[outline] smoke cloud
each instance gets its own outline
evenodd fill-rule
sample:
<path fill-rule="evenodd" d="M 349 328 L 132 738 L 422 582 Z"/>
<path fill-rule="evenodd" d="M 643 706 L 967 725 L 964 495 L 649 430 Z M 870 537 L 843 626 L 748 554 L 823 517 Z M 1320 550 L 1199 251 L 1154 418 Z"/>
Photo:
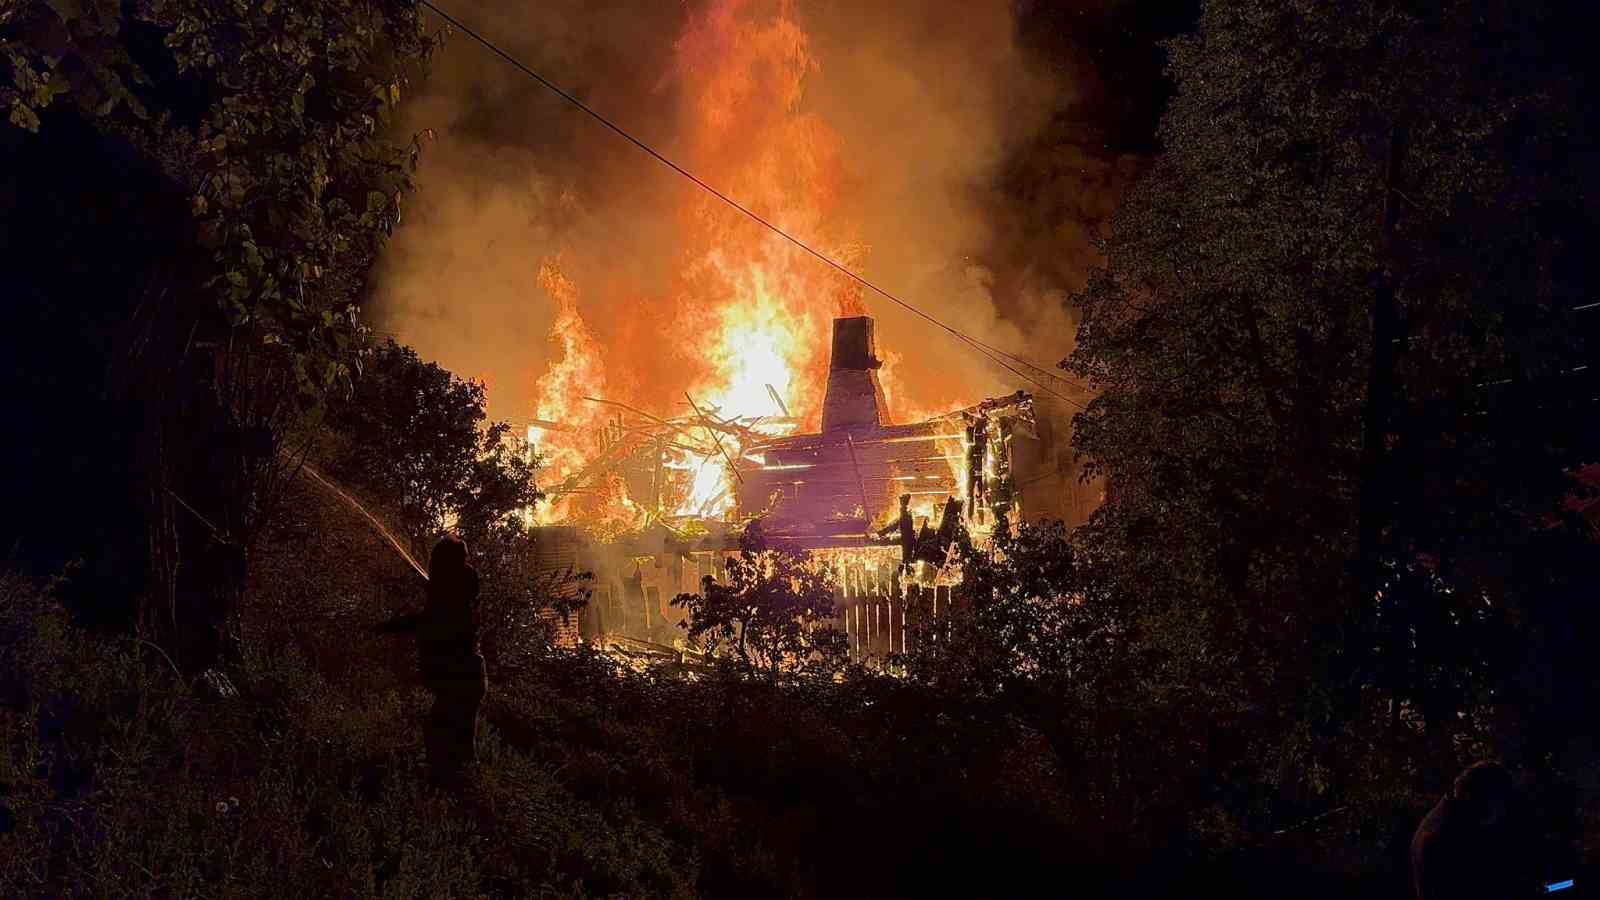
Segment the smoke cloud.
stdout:
<path fill-rule="evenodd" d="M 1070 352 L 1075 322 L 1066 301 L 1096 259 L 1089 238 L 1135 174 L 1136 163 L 1086 146 L 1078 118 L 1096 74 L 1087 63 L 1042 58 L 1021 41 L 1014 9 L 1002 0 L 976 0 L 960 7 L 897 0 L 870 3 L 691 0 L 682 4 L 561 0 L 516 5 L 454 0 L 453 13 L 650 144 L 920 308 L 966 332 L 1049 367 Z M 537 415 L 535 384 L 568 345 L 549 338 L 563 304 L 548 288 L 557 269 L 603 360 L 606 391 L 643 404 L 681 397 L 697 366 L 691 330 L 704 320 L 696 264 L 684 237 L 720 211 L 695 188 L 459 33 L 436 56 L 432 75 L 402 110 L 401 132 L 432 131 L 405 220 L 380 264 L 372 310 L 378 327 L 458 373 L 487 381 L 492 416 L 517 420 Z M 1031 387 L 909 313 L 819 271 L 814 303 L 820 321 L 858 306 L 876 317 L 887 390 L 901 418 Z M 764 241 L 753 222 L 722 225 L 730 243 Z M 746 253 L 773 255 L 775 244 Z"/>

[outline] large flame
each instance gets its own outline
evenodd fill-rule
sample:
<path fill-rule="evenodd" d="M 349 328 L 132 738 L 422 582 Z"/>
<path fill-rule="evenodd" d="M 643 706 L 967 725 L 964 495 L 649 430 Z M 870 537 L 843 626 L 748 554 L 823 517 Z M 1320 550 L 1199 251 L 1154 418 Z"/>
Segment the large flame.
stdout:
<path fill-rule="evenodd" d="M 604 434 L 605 409 L 585 399 L 606 394 L 607 382 L 601 350 L 580 312 L 577 287 L 563 274 L 558 261 L 550 260 L 541 267 L 538 277 L 539 286 L 557 303 L 557 314 L 549 336 L 554 352 L 551 363 L 535 385 L 538 402 L 534 417 L 543 424 L 530 425 L 527 437 L 540 456 L 543 486 L 550 494 L 549 501 L 536 507 L 533 518 L 537 524 L 549 524 L 582 514 L 599 525 L 608 523 L 615 528 L 626 528 L 635 516 L 621 487 L 613 476 L 596 479 L 575 491 L 562 489 L 581 478 L 595 456 L 594 435 Z"/>
<path fill-rule="evenodd" d="M 718 0 L 693 21 L 677 43 L 676 76 L 683 87 L 686 147 L 690 159 L 723 191 L 747 204 L 752 211 L 848 265 L 859 262 L 863 253 L 848 223 L 842 221 L 840 139 L 825 123 L 800 109 L 804 79 L 816 69 L 804 31 L 783 11 L 766 22 L 752 19 L 743 0 Z M 791 411 L 810 426 L 819 421 L 831 317 L 861 312 L 859 297 L 849 280 L 706 193 L 695 191 L 677 217 L 686 241 L 678 295 L 680 332 L 699 336 L 688 353 L 706 366 L 690 390 L 707 396 L 727 415 L 779 415 L 766 385 L 771 385 Z"/>
<path fill-rule="evenodd" d="M 601 532 L 677 516 L 720 517 L 734 509 L 729 463 L 742 453 L 738 435 L 716 426 L 735 421 L 744 434 L 778 435 L 819 425 L 826 381 L 832 317 L 865 313 L 858 284 L 704 191 L 685 190 L 674 220 L 679 250 L 668 297 L 623 296 L 624 286 L 594 285 L 606 307 L 631 309 L 651 323 L 605 357 L 620 368 L 641 353 L 671 359 L 671 374 L 661 379 L 607 378 L 599 340 L 590 332 L 580 308 L 580 286 L 565 278 L 557 261 L 546 261 L 538 282 L 559 310 L 551 332 L 555 355 L 536 385 L 538 420 L 563 425 L 563 431 L 535 425 L 528 434 L 543 459 L 542 484 L 553 498 L 536 514 L 539 522 L 576 521 Z M 678 151 L 694 171 L 763 218 L 853 268 L 867 253 L 844 213 L 843 197 L 848 181 L 836 132 L 801 106 L 805 78 L 817 69 L 805 34 L 784 5 L 772 14 L 757 13 L 743 0 L 713 0 L 677 40 L 670 80 L 681 100 Z M 647 440 L 633 427 L 644 419 L 680 423 L 675 438 L 655 445 L 664 458 L 658 472 L 636 472 L 633 480 L 595 473 Z M 659 502 L 652 510 L 630 500 L 624 482 L 647 486 Z M 594 402 L 599 397 L 631 408 L 627 421 L 617 419 L 619 407 Z"/>

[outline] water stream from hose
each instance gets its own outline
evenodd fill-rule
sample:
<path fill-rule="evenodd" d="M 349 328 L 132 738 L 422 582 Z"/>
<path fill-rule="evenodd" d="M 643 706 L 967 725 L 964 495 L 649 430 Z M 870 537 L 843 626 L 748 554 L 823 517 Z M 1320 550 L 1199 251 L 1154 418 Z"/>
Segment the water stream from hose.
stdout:
<path fill-rule="evenodd" d="M 426 570 L 417 562 L 392 532 L 359 502 L 309 464 L 303 464 L 303 470 L 317 482 L 330 491 L 363 516 L 389 543 L 395 550 L 425 581 L 428 577 Z"/>

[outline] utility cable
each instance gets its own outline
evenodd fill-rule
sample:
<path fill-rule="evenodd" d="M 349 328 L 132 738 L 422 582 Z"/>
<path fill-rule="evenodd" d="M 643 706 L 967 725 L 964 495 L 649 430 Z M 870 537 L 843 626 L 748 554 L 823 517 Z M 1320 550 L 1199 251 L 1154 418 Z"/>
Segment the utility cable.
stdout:
<path fill-rule="evenodd" d="M 418 0 L 419 4 L 434 12 L 451 25 L 532 79 L 662 164 L 727 205 L 858 284 L 947 332 L 1011 373 L 1081 410 L 1084 405 L 1056 391 L 1036 378 L 1025 374 L 1005 361 L 1009 359 L 1025 367 L 1079 387 L 1084 385 L 967 335 L 882 288 L 782 229 L 663 155 L 607 117 L 521 61 L 429 0 Z"/>

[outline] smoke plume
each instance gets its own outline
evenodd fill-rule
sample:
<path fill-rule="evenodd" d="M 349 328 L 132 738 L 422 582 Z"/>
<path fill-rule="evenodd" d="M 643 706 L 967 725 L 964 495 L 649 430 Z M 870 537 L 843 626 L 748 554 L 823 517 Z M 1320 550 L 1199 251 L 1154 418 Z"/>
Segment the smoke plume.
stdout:
<path fill-rule="evenodd" d="M 1002 0 L 975 0 L 960 6 L 909 2 L 690 0 L 684 4 L 559 0 L 523 5 L 454 0 L 451 12 L 663 153 L 910 303 L 974 336 L 1050 367 L 1071 350 L 1074 321 L 1066 299 L 1096 259 L 1088 238 L 1133 176 L 1133 163 L 1085 148 L 1075 123 L 1093 67 L 1042 58 L 1020 39 L 1014 9 Z M 431 77 L 405 105 L 399 128 L 406 134 L 432 129 L 405 222 L 381 261 L 373 310 L 378 327 L 460 374 L 487 381 L 492 416 L 517 420 L 569 413 L 549 408 L 553 368 L 584 355 L 582 387 L 662 412 L 705 383 L 718 351 L 701 333 L 719 328 L 817 328 L 816 346 L 794 358 L 810 373 L 825 365 L 828 317 L 864 311 L 877 317 L 885 384 L 898 420 L 1031 386 L 987 362 L 937 328 L 844 280 L 740 217 L 459 33 L 437 55 Z M 740 323 L 728 316 L 748 293 L 784 293 L 783 322 Z M 797 416 L 814 416 L 819 394 L 797 380 L 785 390 Z"/>

